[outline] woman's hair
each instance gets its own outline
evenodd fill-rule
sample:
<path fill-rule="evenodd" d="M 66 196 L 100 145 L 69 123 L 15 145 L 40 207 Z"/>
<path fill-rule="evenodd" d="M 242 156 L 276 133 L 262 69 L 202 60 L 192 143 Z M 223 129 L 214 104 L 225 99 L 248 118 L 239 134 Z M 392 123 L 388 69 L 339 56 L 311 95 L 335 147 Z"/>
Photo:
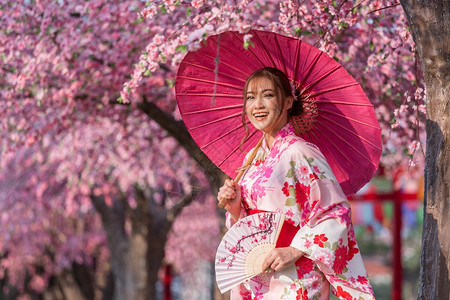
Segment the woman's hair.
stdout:
<path fill-rule="evenodd" d="M 266 78 L 271 81 L 274 87 L 277 98 L 280 102 L 280 107 L 284 107 L 286 104 L 286 99 L 289 97 L 293 97 L 294 99 L 292 107 L 288 111 L 288 119 L 293 116 L 297 116 L 303 114 L 303 104 L 298 94 L 298 90 L 295 91 L 295 97 L 294 97 L 290 82 L 288 78 L 285 73 L 280 70 L 276 68 L 269 67 L 265 67 L 254 72 L 248 77 L 244 86 L 243 92 L 244 102 L 242 114 L 242 122 L 246 132 L 245 136 L 242 140 L 240 144 L 242 146 L 249 134 L 248 128 L 246 120 L 246 107 L 247 99 L 246 95 L 251 81 L 257 79 Z M 282 112 L 280 109 L 280 116 Z"/>

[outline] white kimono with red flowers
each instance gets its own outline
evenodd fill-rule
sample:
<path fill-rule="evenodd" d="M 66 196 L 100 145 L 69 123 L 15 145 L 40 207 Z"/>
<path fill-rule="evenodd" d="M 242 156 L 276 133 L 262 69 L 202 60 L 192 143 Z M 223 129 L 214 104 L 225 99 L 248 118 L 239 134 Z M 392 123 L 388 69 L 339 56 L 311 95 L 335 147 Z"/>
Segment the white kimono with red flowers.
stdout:
<path fill-rule="evenodd" d="M 263 142 L 251 166 L 246 172 L 240 182 L 244 207 L 241 212 L 241 218 L 247 216 L 246 209 L 253 209 L 284 213 L 286 221 L 300 228 L 290 244 L 306 254 L 293 265 L 276 272 L 261 274 L 231 290 L 231 299 L 329 299 L 330 290 L 341 299 L 374 299 L 373 292 L 367 277 L 364 265 L 356 242 L 350 215 L 350 206 L 337 181 L 323 155 L 316 146 L 303 140 L 294 133 L 291 125 L 287 124 L 277 135 L 271 149 Z M 227 227 L 232 225 L 229 217 L 227 217 Z"/>

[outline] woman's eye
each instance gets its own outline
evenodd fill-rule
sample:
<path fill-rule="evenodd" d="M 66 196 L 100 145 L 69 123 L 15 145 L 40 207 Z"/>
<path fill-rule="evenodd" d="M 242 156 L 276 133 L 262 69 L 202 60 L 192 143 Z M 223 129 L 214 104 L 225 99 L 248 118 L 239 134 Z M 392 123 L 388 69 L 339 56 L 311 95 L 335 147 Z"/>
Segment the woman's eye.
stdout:
<path fill-rule="evenodd" d="M 264 97 L 269 98 L 271 98 L 275 95 L 271 94 L 265 94 Z"/>
<path fill-rule="evenodd" d="M 252 96 L 247 96 L 246 100 L 247 99 L 248 100 L 252 100 L 255 98 Z"/>

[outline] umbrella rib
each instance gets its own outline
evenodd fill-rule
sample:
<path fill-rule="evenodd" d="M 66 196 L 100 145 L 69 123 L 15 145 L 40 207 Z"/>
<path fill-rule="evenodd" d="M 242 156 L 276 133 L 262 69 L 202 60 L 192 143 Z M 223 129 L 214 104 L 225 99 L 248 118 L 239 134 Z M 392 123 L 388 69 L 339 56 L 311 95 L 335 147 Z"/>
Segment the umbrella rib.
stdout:
<path fill-rule="evenodd" d="M 346 172 L 341 166 L 335 159 L 334 156 L 328 156 L 330 157 L 326 157 L 327 163 L 331 166 L 335 166 L 339 169 L 340 173 L 346 174 Z M 314 143 L 314 139 L 318 141 L 320 141 L 320 139 L 316 133 L 317 132 L 309 131 L 305 133 L 308 137 L 306 140 L 316 145 L 318 143 Z M 330 153 L 333 153 L 333 151 L 331 151 L 329 145 L 326 143 L 322 143 L 324 144 L 320 144 Z M 330 159 L 334 161 L 331 162 L 329 161 Z M 323 152 L 325 152 L 321 150 L 323 149 L 320 150 Z"/>
<path fill-rule="evenodd" d="M 284 59 L 284 55 L 283 57 L 282 53 L 278 38 L 278 35 L 275 35 L 276 49 L 277 47 L 278 53 L 278 57 L 281 59 L 283 68 L 284 69 L 283 71 L 286 76 L 288 76 L 288 75 L 285 62 Z"/>
<path fill-rule="evenodd" d="M 335 66 L 320 77 L 316 79 L 316 80 L 312 82 L 306 87 L 302 89 L 301 94 L 308 90 L 322 80 L 330 75 L 341 67 L 342 66 L 339 65 Z"/>
<path fill-rule="evenodd" d="M 211 84 L 215 84 L 227 87 L 229 87 L 237 89 L 242 89 L 242 87 L 239 87 L 234 85 L 228 84 L 221 82 L 217 82 L 213 80 L 209 80 L 197 78 L 184 76 L 179 76 L 179 78 L 187 79 L 190 80 L 198 82 L 202 82 Z"/>
<path fill-rule="evenodd" d="M 327 143 L 331 144 L 336 150 L 338 152 L 355 168 L 358 172 L 359 174 L 363 176 L 363 178 L 366 178 L 366 175 L 361 172 L 360 167 L 355 165 L 352 159 L 351 159 L 334 143 L 333 143 L 331 139 L 327 139 Z M 319 130 L 313 133 L 315 137 L 319 140 L 321 140 L 315 135 L 321 131 Z M 347 142 L 338 135 L 335 135 L 339 138 L 347 143 Z M 339 167 L 340 170 L 343 171 L 339 163 L 337 162 L 336 162 Z M 374 164 L 370 161 L 372 165 Z M 324 138 L 326 138 L 325 135 Z M 353 148 L 351 145 L 350 146 Z M 334 152 L 329 152 L 332 153 Z"/>
<path fill-rule="evenodd" d="M 331 114 L 344 119 L 350 120 L 354 122 L 358 123 L 362 125 L 367 126 L 374 129 L 379 129 L 379 127 L 369 124 L 363 122 L 355 119 L 348 116 L 345 116 L 328 110 L 318 109 L 320 111 L 324 113 L 326 113 Z M 325 118 L 327 117 L 323 117 L 321 114 L 321 117 Z"/>
<path fill-rule="evenodd" d="M 343 139 L 342 135 L 335 134 L 335 136 L 345 143 L 356 152 L 358 153 L 372 165 L 375 166 L 370 158 L 367 157 L 363 154 L 355 147 L 344 138 Z M 348 159 L 348 158 L 340 148 L 334 143 L 333 143 L 329 138 L 327 142 L 331 143 L 338 151 Z M 331 128 L 322 123 L 321 125 L 327 129 L 329 131 L 335 133 Z M 359 169 L 361 167 L 357 167 L 352 161 L 353 160 L 349 160 L 355 168 Z"/>
<path fill-rule="evenodd" d="M 378 146 L 377 146 L 370 141 L 363 137 L 357 134 L 356 132 L 352 131 L 348 128 L 336 122 L 331 119 L 324 116 L 321 116 L 323 119 L 328 121 L 345 130 L 355 136 L 363 140 L 372 146 L 376 149 L 381 151 L 382 149 Z M 326 125 L 322 124 L 322 125 L 326 127 Z"/>
<path fill-rule="evenodd" d="M 301 46 L 302 40 L 299 39 L 297 43 L 296 42 L 297 48 L 296 53 L 297 53 L 295 57 L 295 67 L 293 77 L 293 81 L 296 82 L 297 82 L 298 68 L 300 67 L 298 66 L 299 62 L 300 54 L 301 50 Z"/>
<path fill-rule="evenodd" d="M 226 66 L 243 75 L 243 77 L 247 78 L 249 76 L 241 70 L 237 68 L 232 65 L 220 60 L 220 63 Z M 225 50 L 231 55 L 235 58 L 241 60 L 242 63 L 245 64 L 245 62 L 225 48 L 221 48 L 219 49 Z M 207 53 L 203 53 L 201 54 L 213 60 L 213 61 L 217 58 Z M 217 45 L 217 42 L 213 40 L 211 41 L 216 42 Z"/>
<path fill-rule="evenodd" d="M 264 51 L 270 60 L 272 64 L 273 68 L 274 67 L 276 66 L 275 62 L 272 57 L 267 50 L 264 43 L 262 42 L 260 37 L 258 35 L 257 31 L 255 31 L 255 38 L 257 38 L 260 43 L 261 47 Z M 251 51 L 250 51 L 255 57 L 257 56 Z M 261 64 L 263 64 L 264 66 L 264 64 L 260 59 Z M 259 58 L 258 59 L 259 61 Z"/>
<path fill-rule="evenodd" d="M 227 116 L 223 118 L 217 119 L 210 122 L 204 123 L 200 125 L 192 127 L 190 127 L 190 130 L 194 130 L 200 128 L 213 124 L 219 122 L 229 119 L 234 118 L 240 115 L 241 115 L 241 113 L 238 113 L 234 114 Z"/>
<path fill-rule="evenodd" d="M 266 66 L 265 65 L 261 59 L 260 60 L 259 56 L 255 55 L 255 54 L 251 49 L 251 47 L 250 47 L 245 51 L 249 51 L 249 52 L 262 66 Z M 233 31 L 234 36 L 238 38 L 242 43 L 243 41 L 244 40 L 239 38 L 239 34 L 237 34 L 234 32 Z M 257 34 L 256 30 L 254 33 L 255 33 L 255 37 L 258 37 Z M 261 41 L 260 38 L 259 40 Z"/>
<path fill-rule="evenodd" d="M 325 94 L 325 93 L 337 90 L 344 89 L 350 87 L 359 85 L 359 83 L 355 81 L 355 82 L 347 84 L 337 86 L 327 89 L 319 91 L 309 94 L 308 93 L 308 97 L 313 97 L 319 95 Z"/>
<path fill-rule="evenodd" d="M 306 78 L 308 78 L 308 77 L 314 66 L 315 65 L 322 54 L 324 52 L 318 51 L 320 52 L 317 52 L 311 64 L 309 65 L 305 75 L 303 77 L 299 85 L 302 85 Z"/>
<path fill-rule="evenodd" d="M 370 103 L 354 103 L 350 102 L 329 100 L 330 101 L 324 100 L 319 100 L 320 104 L 337 104 L 342 105 L 359 106 L 365 106 L 372 107 L 374 106 Z"/>
<path fill-rule="evenodd" d="M 242 108 L 242 104 L 236 104 L 238 105 L 225 106 L 212 108 L 200 110 L 191 111 L 189 112 L 183 113 L 183 117 L 185 115 L 191 115 L 200 113 L 211 112 L 221 110 L 226 110 L 231 109 Z"/>
<path fill-rule="evenodd" d="M 241 61 L 242 64 L 246 65 L 247 63 L 240 58 L 240 57 L 236 55 L 226 48 L 221 47 L 221 48 L 219 49 L 224 50 L 228 53 L 233 57 L 240 61 Z M 230 65 L 226 64 L 226 65 L 240 73 L 244 75 L 245 79 L 246 78 L 250 75 L 243 72 L 244 71 L 234 68 L 236 67 L 231 67 Z M 235 37 L 236 37 L 242 42 L 244 41 L 242 40 L 234 33 Z M 217 41 L 213 39 L 210 40 L 213 41 L 217 46 Z M 209 56 L 212 57 L 214 59 L 216 59 L 216 57 Z M 223 61 L 220 62 L 223 63 Z"/>
<path fill-rule="evenodd" d="M 239 124 L 241 125 L 237 126 L 231 130 L 221 135 L 201 147 L 201 151 L 202 150 L 219 140 L 232 133 L 232 132 L 237 130 L 245 126 L 243 124 Z"/>
<path fill-rule="evenodd" d="M 202 65 L 196 64 L 189 62 L 184 62 L 185 65 L 190 65 L 190 66 L 202 69 L 209 71 L 211 71 L 213 74 L 215 71 L 215 70 Z M 236 78 L 236 77 L 223 72 L 219 72 L 218 70 L 218 74 L 222 76 L 227 77 L 238 80 L 244 83 L 245 83 L 245 80 L 239 79 L 241 78 Z M 225 63 L 224 63 L 225 65 L 227 64 Z"/>
<path fill-rule="evenodd" d="M 220 168 L 221 165 L 232 155 L 238 150 L 239 150 L 239 146 L 237 147 L 228 154 L 217 166 Z M 258 131 L 256 130 L 249 134 L 248 140 L 249 139 L 255 135 Z"/>
<path fill-rule="evenodd" d="M 223 94 L 205 93 L 177 93 L 176 96 L 211 96 L 220 97 L 235 98 L 242 99 L 243 97 L 242 95 L 230 94 Z M 241 105 L 242 107 L 242 104 Z"/>

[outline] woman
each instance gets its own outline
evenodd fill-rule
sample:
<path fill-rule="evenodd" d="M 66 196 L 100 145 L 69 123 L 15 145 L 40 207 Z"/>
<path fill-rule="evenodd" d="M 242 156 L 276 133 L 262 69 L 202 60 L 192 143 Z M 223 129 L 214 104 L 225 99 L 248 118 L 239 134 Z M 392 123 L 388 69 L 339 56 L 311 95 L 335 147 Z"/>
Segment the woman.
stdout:
<path fill-rule="evenodd" d="M 373 299 L 373 291 L 368 281 L 363 263 L 356 242 L 350 217 L 350 208 L 346 198 L 324 157 L 316 146 L 298 137 L 289 121 L 291 116 L 302 114 L 302 102 L 294 98 L 289 80 L 282 71 L 272 68 L 265 68 L 255 72 L 248 78 L 243 91 L 244 97 L 243 122 L 245 127 L 245 116 L 249 119 L 253 126 L 264 133 L 264 140 L 251 165 L 245 172 L 239 184 L 227 179 L 218 194 L 218 201 L 227 201 L 227 227 L 231 226 L 238 220 L 250 214 L 263 211 L 269 211 L 283 213 L 286 221 L 293 229 L 288 240 L 268 254 L 263 264 L 263 269 L 268 271 L 234 288 L 231 293 L 231 299 L 328 299 L 331 285 L 333 293 L 342 299 Z"/>

